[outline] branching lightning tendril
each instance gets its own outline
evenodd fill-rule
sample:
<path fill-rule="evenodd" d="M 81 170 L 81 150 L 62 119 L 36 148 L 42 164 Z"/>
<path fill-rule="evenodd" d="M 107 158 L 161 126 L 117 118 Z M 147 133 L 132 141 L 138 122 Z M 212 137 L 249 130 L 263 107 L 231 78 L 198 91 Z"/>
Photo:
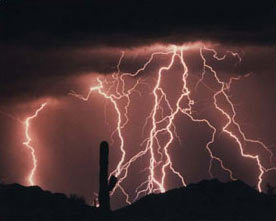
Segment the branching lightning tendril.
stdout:
<path fill-rule="evenodd" d="M 24 122 L 25 130 L 25 137 L 27 139 L 23 142 L 23 146 L 24 145 L 28 148 L 31 153 L 32 161 L 33 166 L 28 176 L 28 181 L 29 185 L 33 186 L 35 184 L 34 177 L 35 172 L 37 167 L 37 158 L 35 154 L 35 150 L 33 146 L 31 144 L 32 139 L 30 133 L 30 125 L 31 121 L 37 117 L 39 113 L 39 112 L 43 110 L 47 103 L 43 103 L 35 112 L 32 116 L 26 118 Z"/>

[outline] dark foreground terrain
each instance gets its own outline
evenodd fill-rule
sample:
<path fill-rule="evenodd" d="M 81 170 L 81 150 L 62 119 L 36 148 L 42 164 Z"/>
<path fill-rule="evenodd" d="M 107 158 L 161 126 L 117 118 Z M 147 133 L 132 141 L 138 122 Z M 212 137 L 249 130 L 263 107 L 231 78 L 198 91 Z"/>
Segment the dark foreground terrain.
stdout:
<path fill-rule="evenodd" d="M 83 200 L 75 196 L 68 197 L 62 194 L 45 191 L 38 187 L 26 187 L 16 184 L 10 184 L 8 185 L 0 184 L 0 221 L 11 220 L 123 220 L 121 221 L 148 220 L 168 221 L 175 220 L 271 220 L 276 221 L 276 196 L 273 194 L 266 194 L 260 193 L 254 189 L 240 181 L 236 181 L 227 183 L 222 183 L 217 180 L 209 180 L 195 184 L 191 184 L 185 188 L 174 189 L 162 194 L 151 194 L 139 200 L 131 205 L 115 211 L 109 214 L 103 213 L 98 209 L 87 205 Z"/>

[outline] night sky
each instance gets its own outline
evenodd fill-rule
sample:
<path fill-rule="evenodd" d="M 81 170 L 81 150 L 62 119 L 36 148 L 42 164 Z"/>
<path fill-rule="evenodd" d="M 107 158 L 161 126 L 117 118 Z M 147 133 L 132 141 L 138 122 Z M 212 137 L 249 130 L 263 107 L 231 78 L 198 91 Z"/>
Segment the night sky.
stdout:
<path fill-rule="evenodd" d="M 47 105 L 31 123 L 30 133 L 38 162 L 34 180 L 36 185 L 55 192 L 74 193 L 84 196 L 90 204 L 98 190 L 98 145 L 103 140 L 110 142 L 110 169 L 115 169 L 121 156 L 117 134 L 111 136 L 116 126 L 117 117 L 113 104 L 95 91 L 87 102 L 78 99 L 68 94 L 72 90 L 85 96 L 89 92 L 89 88 L 97 85 L 97 77 L 111 79 L 118 69 L 117 64 L 124 51 L 119 73 L 133 73 L 144 65 L 154 52 L 166 52 L 175 45 L 180 46 L 185 45 L 184 58 L 190 72 L 188 85 L 191 89 L 191 97 L 196 101 L 194 105 L 195 116 L 208 119 L 219 129 L 212 149 L 233 172 L 234 176 L 256 187 L 258 176 L 256 162 L 241 157 L 236 143 L 221 131 L 227 120 L 224 116 L 215 109 L 209 87 L 216 91 L 218 87 L 210 72 L 206 73 L 204 84 L 195 85 L 202 75 L 203 61 L 200 55 L 200 48 L 204 46 L 217 50 L 219 56 L 227 55 L 225 60 L 219 62 L 214 59 L 212 52 L 206 50 L 204 55 L 223 81 L 227 81 L 232 77 L 240 77 L 240 81 L 234 81 L 228 93 L 237 111 L 236 119 L 248 137 L 262 141 L 272 153 L 276 154 L 276 101 L 276 1 L 200 1 L 196 0 L 181 4 L 177 1 L 116 1 L 106 0 L 84 1 L 62 0 L 56 1 L 32 0 L 0 0 L 0 7 L 0 164 L 0 181 L 7 183 L 19 183 L 28 186 L 27 177 L 33 167 L 30 152 L 23 144 L 25 137 L 23 121 L 34 113 L 45 101 Z M 211 131 L 203 124 L 195 123 L 185 116 L 178 115 L 174 121 L 179 139 L 174 139 L 169 150 L 175 167 L 182 175 L 187 183 L 197 182 L 203 179 L 210 179 L 208 172 L 210 158 L 205 148 L 206 143 L 210 140 Z M 151 127 L 150 123 L 143 129 L 144 124 L 153 107 L 153 91 L 159 68 L 168 65 L 171 55 L 158 55 L 146 69 L 137 76 L 127 79 L 127 85 L 134 85 L 139 76 L 143 83 L 136 88 L 138 92 L 133 93 L 129 107 L 129 122 L 122 130 L 128 159 L 144 148 L 140 145 L 148 136 Z M 131 166 L 128 178 L 121 184 L 134 200 L 136 187 L 147 178 L 149 156 L 145 156 Z M 183 70 L 179 62 L 175 62 L 172 68 L 164 74 L 162 85 L 167 94 L 171 104 L 175 104 L 181 90 L 181 76 Z M 248 153 L 259 154 L 262 162 L 266 167 L 275 166 L 276 158 L 269 159 L 269 155 L 259 145 L 247 143 L 244 148 Z M 223 181 L 229 181 L 229 174 L 222 170 L 218 163 L 214 161 L 212 171 L 215 177 Z M 181 186 L 179 179 L 168 172 L 166 180 L 166 190 Z M 119 190 L 112 196 L 112 203 L 115 208 L 125 205 L 125 198 Z M 276 171 L 265 173 L 263 187 L 268 183 L 276 185 L 275 179 Z M 231 110 L 225 101 L 220 97 L 219 104 L 232 115 Z M 230 50 L 239 54 L 243 58 L 241 62 L 229 53 Z M 167 136 L 160 136 L 161 145 L 166 141 Z M 123 101 L 118 104 L 122 112 L 125 104 Z M 232 125 L 229 129 L 238 132 Z"/>

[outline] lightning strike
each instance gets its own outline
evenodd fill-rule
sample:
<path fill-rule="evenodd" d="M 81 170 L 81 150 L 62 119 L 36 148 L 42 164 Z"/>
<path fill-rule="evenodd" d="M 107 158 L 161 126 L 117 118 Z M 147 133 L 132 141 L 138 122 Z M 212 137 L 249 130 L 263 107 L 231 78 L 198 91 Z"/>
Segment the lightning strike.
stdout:
<path fill-rule="evenodd" d="M 143 194 L 147 194 L 155 192 L 164 192 L 167 190 L 166 185 L 166 179 L 169 173 L 173 174 L 179 179 L 183 186 L 186 186 L 187 182 L 181 172 L 174 168 L 172 159 L 169 150 L 176 139 L 180 141 L 175 124 L 176 116 L 183 115 L 196 124 L 205 124 L 210 131 L 210 139 L 204 147 L 210 158 L 208 170 L 210 177 L 214 177 L 212 173 L 213 162 L 217 161 L 222 169 L 229 174 L 230 179 L 235 180 L 233 172 L 223 161 L 220 157 L 215 155 L 212 150 L 218 131 L 221 131 L 230 137 L 236 143 L 243 158 L 250 160 L 255 160 L 259 170 L 257 184 L 258 190 L 262 192 L 263 175 L 267 172 L 274 170 L 276 171 L 275 167 L 264 167 L 259 155 L 252 155 L 245 152 L 243 143 L 253 143 L 258 145 L 268 153 L 272 162 L 273 154 L 263 142 L 255 139 L 248 138 L 236 119 L 237 113 L 228 93 L 231 89 L 231 84 L 235 81 L 240 80 L 241 77 L 231 77 L 228 82 L 222 81 L 212 66 L 208 64 L 204 52 L 212 53 L 212 57 L 217 61 L 223 61 L 229 56 L 236 58 L 238 63 L 243 62 L 239 53 L 228 50 L 225 55 L 219 56 L 216 50 L 205 47 L 199 47 L 199 53 L 203 66 L 203 70 L 201 75 L 194 88 L 196 90 L 200 83 L 213 93 L 212 100 L 212 104 L 215 108 L 223 117 L 227 119 L 227 123 L 220 128 L 212 123 L 209 119 L 196 117 L 194 107 L 195 101 L 191 98 L 192 91 L 188 85 L 190 74 L 188 67 L 184 59 L 184 51 L 190 48 L 186 46 L 172 46 L 166 51 L 153 52 L 143 66 L 133 73 L 123 73 L 120 69 L 121 63 L 126 53 L 123 52 L 117 64 L 117 71 L 111 75 L 111 80 L 97 78 L 98 85 L 91 87 L 87 96 L 83 96 L 73 91 L 70 94 L 84 101 L 88 101 L 92 93 L 96 92 L 111 102 L 117 115 L 117 124 L 115 129 L 111 135 L 111 140 L 117 134 L 120 144 L 121 157 L 115 169 L 111 172 L 110 176 L 115 175 L 118 179 L 118 183 L 111 194 L 118 190 L 122 192 L 128 204 L 137 199 Z M 167 56 L 169 59 L 169 63 L 159 68 L 153 89 L 150 94 L 153 96 L 153 105 L 142 129 L 142 134 L 144 136 L 146 127 L 151 127 L 148 136 L 142 141 L 140 146 L 145 148 L 128 159 L 126 159 L 126 150 L 123 130 L 129 121 L 128 114 L 131 101 L 131 96 L 135 93 L 139 93 L 138 86 L 144 83 L 139 75 L 145 71 L 152 62 L 158 56 Z M 147 179 L 142 182 L 135 190 L 135 196 L 133 200 L 130 199 L 130 194 L 123 188 L 123 183 L 128 176 L 129 169 L 133 163 L 145 155 L 149 155 L 150 159 L 144 171 L 148 171 Z M 174 105 L 171 104 L 165 91 L 161 85 L 165 72 L 170 70 L 177 61 L 181 63 L 182 73 L 182 87 L 181 92 Z M 214 89 L 204 82 L 205 76 L 210 73 L 213 76 L 216 84 L 219 85 L 219 89 Z M 217 99 L 220 95 L 231 108 L 231 114 L 220 104 Z M 125 78 L 131 78 L 135 79 L 135 83 L 126 87 Z M 159 136 L 167 137 L 164 145 L 160 143 Z M 229 128 L 230 125 L 234 125 L 237 129 L 232 132 Z M 164 113 L 164 108 L 168 109 L 169 113 Z M 161 176 L 156 173 L 159 168 Z M 126 101 L 122 106 L 122 101 Z M 248 77 L 248 74 L 243 77 Z"/>
<path fill-rule="evenodd" d="M 35 154 L 35 150 L 33 146 L 31 144 L 32 139 L 30 133 L 30 127 L 31 121 L 37 117 L 40 111 L 42 111 L 47 104 L 48 103 L 43 103 L 35 112 L 32 116 L 26 118 L 24 122 L 25 130 L 25 136 L 26 140 L 23 142 L 23 146 L 24 145 L 30 150 L 32 159 L 32 164 L 33 166 L 28 176 L 28 181 L 29 185 L 33 186 L 35 184 L 34 177 L 37 166 L 37 159 Z"/>
<path fill-rule="evenodd" d="M 259 191 L 261 192 L 262 188 L 261 186 L 263 181 L 263 177 L 264 173 L 272 170 L 276 170 L 276 167 L 265 168 L 261 162 L 259 155 L 253 155 L 245 153 L 243 144 L 242 143 L 243 141 L 249 143 L 255 143 L 259 145 L 263 148 L 269 153 L 270 157 L 270 162 L 273 154 L 265 144 L 261 141 L 252 139 L 248 139 L 245 134 L 242 130 L 240 125 L 235 119 L 237 113 L 233 104 L 231 100 L 226 91 L 230 89 L 232 81 L 235 80 L 239 80 L 239 78 L 230 78 L 230 82 L 225 82 L 221 81 L 216 72 L 209 64 L 208 66 L 206 59 L 203 54 L 203 50 L 208 50 L 213 52 L 213 57 L 217 60 L 224 60 L 226 56 L 220 57 L 222 58 L 217 57 L 217 54 L 215 50 L 204 47 L 200 49 L 200 54 L 203 61 L 204 69 L 205 74 L 206 68 L 210 70 L 217 82 L 221 85 L 220 89 L 215 93 L 213 97 L 215 108 L 220 112 L 227 118 L 228 122 L 223 126 L 222 131 L 230 136 L 237 144 L 239 148 L 241 156 L 245 158 L 255 160 L 257 164 L 259 171 L 257 186 Z M 232 111 L 232 117 L 218 104 L 217 97 L 220 95 L 222 95 L 230 106 Z M 239 133 L 242 137 L 243 140 L 240 140 L 236 134 L 227 128 L 233 123 L 237 128 Z M 230 52 L 234 57 L 238 54 Z M 204 77 L 204 73 L 200 80 L 201 82 Z M 241 60 L 240 55 L 238 57 L 240 62 Z"/>

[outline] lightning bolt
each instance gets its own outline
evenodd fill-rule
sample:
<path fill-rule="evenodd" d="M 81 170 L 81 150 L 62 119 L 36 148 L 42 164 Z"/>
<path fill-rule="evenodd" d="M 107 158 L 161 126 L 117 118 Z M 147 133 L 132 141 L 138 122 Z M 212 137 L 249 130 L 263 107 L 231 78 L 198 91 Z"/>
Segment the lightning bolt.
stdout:
<path fill-rule="evenodd" d="M 34 176 L 37 166 L 37 159 L 35 154 L 35 150 L 33 146 L 31 144 L 32 138 L 31 140 L 30 129 L 30 125 L 31 121 L 37 117 L 40 111 L 42 111 L 47 104 L 48 103 L 43 103 L 35 112 L 32 116 L 26 118 L 24 122 L 25 130 L 25 137 L 27 139 L 23 142 L 23 146 L 24 145 L 28 148 L 31 153 L 32 161 L 33 166 L 28 176 L 28 181 L 29 185 L 33 186 L 35 182 L 34 180 Z"/>
<path fill-rule="evenodd" d="M 248 159 L 255 160 L 258 167 L 259 172 L 257 186 L 260 193 L 262 190 L 263 175 L 269 171 L 276 170 L 276 167 L 272 167 L 268 168 L 264 167 L 262 163 L 258 154 L 254 155 L 245 153 L 244 146 L 241 142 L 254 143 L 259 145 L 269 154 L 271 162 L 273 154 L 265 144 L 261 141 L 247 138 L 240 125 L 235 119 L 237 113 L 233 104 L 231 100 L 226 91 L 230 89 L 233 80 L 239 80 L 239 78 L 230 78 L 229 82 L 223 82 L 218 76 L 216 71 L 209 65 L 208 65 L 205 57 L 202 50 L 205 50 L 213 52 L 213 58 L 217 60 L 224 60 L 225 56 L 218 58 L 217 53 L 214 49 L 211 49 L 204 47 L 200 49 L 200 55 L 203 61 L 204 70 L 200 81 L 202 81 L 207 69 L 212 73 L 217 83 L 221 85 L 220 89 L 215 93 L 213 97 L 215 108 L 224 115 L 227 119 L 227 123 L 223 126 L 222 131 L 225 133 L 236 142 L 239 148 L 241 156 Z M 232 112 L 232 116 L 219 105 L 217 99 L 221 94 L 230 106 Z M 235 125 L 238 131 L 242 138 L 242 140 L 233 132 L 228 129 L 231 124 Z M 230 51 L 227 51 L 234 56 L 238 56 L 240 62 L 241 60 L 239 55 Z"/>
<path fill-rule="evenodd" d="M 149 171 L 147 179 L 142 182 L 136 189 L 133 201 L 137 199 L 143 194 L 147 194 L 155 192 L 164 192 L 167 190 L 166 183 L 168 173 L 171 173 L 179 179 L 183 186 L 186 186 L 187 182 L 183 175 L 175 168 L 170 153 L 172 142 L 176 139 L 180 140 L 176 129 L 175 120 L 177 115 L 184 115 L 194 123 L 206 125 L 210 131 L 210 138 L 204 148 L 209 155 L 210 159 L 208 171 L 211 178 L 213 177 L 212 170 L 213 162 L 217 161 L 222 169 L 229 174 L 230 179 L 235 180 L 232 170 L 226 166 L 222 159 L 213 153 L 212 146 L 214 144 L 218 131 L 221 131 L 235 141 L 238 146 L 241 156 L 246 159 L 255 160 L 259 171 L 257 183 L 258 190 L 262 191 L 263 176 L 265 173 L 276 169 L 275 167 L 265 167 L 262 162 L 259 155 L 252 155 L 245 152 L 243 143 L 253 143 L 258 145 L 268 153 L 272 162 L 273 154 L 263 142 L 255 139 L 248 138 L 236 119 L 237 113 L 228 93 L 231 89 L 231 84 L 235 81 L 240 80 L 241 77 L 231 77 L 228 82 L 222 81 L 212 66 L 208 64 L 204 52 L 212 53 L 212 57 L 217 61 L 224 61 L 228 56 L 232 56 L 237 59 L 237 64 L 243 61 L 238 53 L 228 50 L 225 55 L 219 56 L 216 50 L 208 48 L 205 46 L 199 48 L 199 53 L 203 66 L 203 70 L 201 75 L 194 88 L 195 89 L 201 84 L 213 93 L 212 100 L 212 104 L 215 108 L 223 117 L 227 119 L 227 123 L 220 128 L 212 123 L 212 121 L 205 118 L 196 117 L 194 106 L 195 102 L 191 97 L 192 92 L 188 85 L 189 85 L 190 72 L 184 58 L 184 53 L 190 46 L 171 46 L 165 51 L 153 52 L 143 66 L 133 73 L 123 73 L 120 69 L 121 63 L 125 55 L 123 52 L 117 64 L 117 71 L 111 75 L 111 80 L 106 78 L 104 80 L 97 78 L 98 85 L 91 87 L 87 96 L 83 96 L 73 91 L 68 93 L 84 101 L 88 101 L 92 93 L 96 92 L 112 103 L 117 116 L 117 124 L 115 129 L 111 135 L 112 140 L 116 133 L 120 141 L 120 145 L 121 157 L 115 169 L 111 172 L 110 176 L 114 175 L 118 178 L 118 182 L 112 193 L 120 189 L 129 205 L 132 201 L 129 194 L 123 187 L 123 183 L 128 176 L 129 169 L 132 165 L 138 159 L 148 154 L 150 158 L 148 164 L 143 171 Z M 126 152 L 123 131 L 129 121 L 128 112 L 132 94 L 135 93 L 141 94 L 137 87 L 144 83 L 140 76 L 148 67 L 157 56 L 165 56 L 169 58 L 168 64 L 159 68 L 153 89 L 150 94 L 153 96 L 153 106 L 144 124 L 142 134 L 145 134 L 145 127 L 150 126 L 149 134 L 140 144 L 145 147 L 141 151 L 126 159 Z M 166 71 L 167 73 L 177 61 L 181 63 L 182 73 L 182 87 L 181 92 L 175 103 L 172 104 L 162 86 L 163 79 Z M 213 77 L 215 82 L 219 85 L 219 89 L 214 89 L 204 82 L 205 76 L 210 73 Z M 231 108 L 231 114 L 218 103 L 218 96 L 222 96 L 224 100 Z M 135 83 L 127 86 L 125 79 L 130 78 L 135 79 Z M 234 125 L 236 128 L 235 132 L 229 129 L 230 125 Z M 164 145 L 160 141 L 160 136 L 166 139 Z"/>

